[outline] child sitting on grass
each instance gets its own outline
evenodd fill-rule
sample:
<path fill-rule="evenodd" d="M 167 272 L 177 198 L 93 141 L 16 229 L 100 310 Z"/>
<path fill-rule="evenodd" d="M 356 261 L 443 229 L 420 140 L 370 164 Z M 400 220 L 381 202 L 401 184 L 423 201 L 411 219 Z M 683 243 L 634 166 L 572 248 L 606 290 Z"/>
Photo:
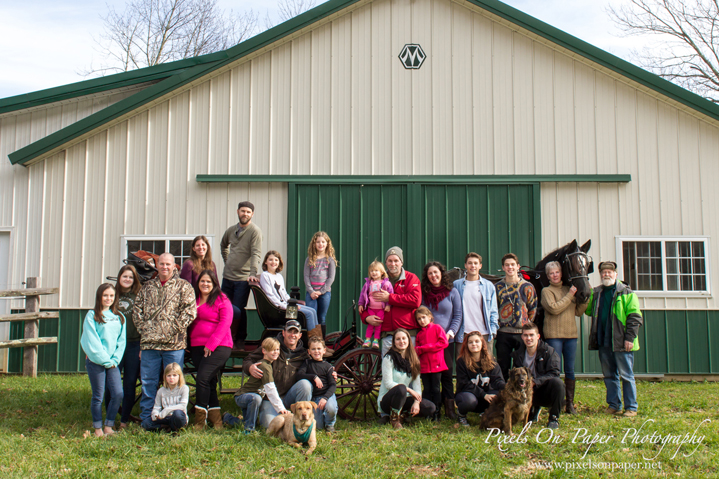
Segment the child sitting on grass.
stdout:
<path fill-rule="evenodd" d="M 164 369 L 163 386 L 158 390 L 150 417 L 143 421 L 142 426 L 145 430 L 156 430 L 162 428 L 169 428 L 170 431 L 177 431 L 187 425 L 188 421 L 187 412 L 187 407 L 189 399 L 189 388 L 185 383 L 184 375 L 181 366 L 177 363 L 171 363 Z"/>
<path fill-rule="evenodd" d="M 298 380 L 307 379 L 313 384 L 312 399 L 318 406 L 314 413 L 318 429 L 324 428 L 328 433 L 334 432 L 338 407 L 336 396 L 336 383 L 333 373 L 333 366 L 323 358 L 327 348 L 322 337 L 313 336 L 308 341 L 309 357 L 297 371 Z"/>
<path fill-rule="evenodd" d="M 447 336 L 443 328 L 433 322 L 434 318 L 432 313 L 426 306 L 422 306 L 416 310 L 415 315 L 418 324 L 421 328 L 416 337 L 415 350 L 419 358 L 422 384 L 423 388 L 423 396 L 427 397 L 436 407 L 433 417 L 434 421 L 440 421 L 440 408 L 441 394 L 440 390 L 441 378 L 441 372 L 448 369 L 444 357 L 444 351 L 448 346 Z"/>
<path fill-rule="evenodd" d="M 234 397 L 237 406 L 241 408 L 244 421 L 244 434 L 249 434 L 254 431 L 262 400 L 266 397 L 270 402 L 278 414 L 292 414 L 284 406 L 274 382 L 272 364 L 280 355 L 280 342 L 274 338 L 266 338 L 261 345 L 263 357 L 258 367 L 262 372 L 262 377 L 258 379 L 250 376 Z M 234 424 L 238 420 L 226 412 L 223 420 L 227 424 Z"/>

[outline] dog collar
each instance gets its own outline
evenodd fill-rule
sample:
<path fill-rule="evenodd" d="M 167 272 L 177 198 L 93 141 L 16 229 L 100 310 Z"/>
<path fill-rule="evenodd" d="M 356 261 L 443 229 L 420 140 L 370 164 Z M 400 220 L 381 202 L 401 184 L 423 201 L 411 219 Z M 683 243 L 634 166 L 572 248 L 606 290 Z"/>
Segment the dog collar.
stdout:
<path fill-rule="evenodd" d="M 304 433 L 300 434 L 297 430 L 295 425 L 293 423 L 293 430 L 294 436 L 297 441 L 302 444 L 304 444 L 308 443 L 311 433 L 313 429 L 314 425 L 310 425 L 310 427 Z"/>

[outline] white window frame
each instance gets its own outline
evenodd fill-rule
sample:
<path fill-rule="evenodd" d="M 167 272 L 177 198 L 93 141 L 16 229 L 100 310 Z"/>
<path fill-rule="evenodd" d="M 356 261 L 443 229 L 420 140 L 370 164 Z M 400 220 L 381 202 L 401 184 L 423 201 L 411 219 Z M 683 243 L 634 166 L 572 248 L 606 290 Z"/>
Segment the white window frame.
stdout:
<path fill-rule="evenodd" d="M 126 260 L 125 252 L 127 252 L 127 241 L 165 241 L 166 247 L 166 251 L 169 251 L 169 241 L 175 240 L 184 241 L 192 240 L 197 236 L 202 235 L 202 233 L 189 235 L 121 235 L 120 265 L 125 258 Z M 203 234 L 208 240 L 211 250 L 213 249 L 214 239 L 214 235 Z"/>
<path fill-rule="evenodd" d="M 706 286 L 706 291 L 668 291 L 670 290 L 657 291 L 635 290 L 632 285 L 632 291 L 643 297 L 676 297 L 680 298 L 703 297 L 712 297 L 711 280 L 711 257 L 710 236 L 615 236 L 616 246 L 616 255 L 619 275 L 619 279 L 628 281 L 628 278 L 623 278 L 624 271 L 623 242 L 661 242 L 662 279 L 663 285 L 667 286 L 666 259 L 666 255 L 665 242 L 704 242 Z"/>

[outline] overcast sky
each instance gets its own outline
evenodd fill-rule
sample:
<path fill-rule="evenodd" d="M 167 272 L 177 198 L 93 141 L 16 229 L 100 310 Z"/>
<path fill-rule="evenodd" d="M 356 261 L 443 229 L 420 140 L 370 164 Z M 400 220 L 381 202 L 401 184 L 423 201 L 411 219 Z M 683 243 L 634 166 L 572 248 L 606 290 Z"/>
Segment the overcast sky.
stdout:
<path fill-rule="evenodd" d="M 98 63 L 99 59 L 93 39 L 98 37 L 102 30 L 102 21 L 100 17 L 107 13 L 106 3 L 114 6 L 118 12 L 124 10 L 125 0 L 24 0 L 0 0 L 0 91 L 1 98 L 85 80 L 79 73 L 88 68 L 93 62 Z M 619 5 L 628 0 L 504 0 L 510 5 L 594 45 L 627 60 L 631 49 L 641 44 L 637 39 L 618 38 L 616 29 L 605 11 L 608 4 Z M 278 17 L 275 0 L 219 0 L 220 6 L 227 10 L 243 11 L 249 9 L 259 12 L 262 18 L 268 16 L 277 23 Z"/>

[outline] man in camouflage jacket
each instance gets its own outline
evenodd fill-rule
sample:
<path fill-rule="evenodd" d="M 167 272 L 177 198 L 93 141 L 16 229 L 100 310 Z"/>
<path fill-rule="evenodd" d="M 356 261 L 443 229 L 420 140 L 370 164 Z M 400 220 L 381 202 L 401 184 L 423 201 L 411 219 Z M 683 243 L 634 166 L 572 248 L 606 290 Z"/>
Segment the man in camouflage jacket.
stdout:
<path fill-rule="evenodd" d="M 141 369 L 142 397 L 140 403 L 141 412 L 140 417 L 142 421 L 149 418 L 154 404 L 159 382 L 167 365 L 177 363 L 182 367 L 184 363 L 184 354 L 187 343 L 187 328 L 196 317 L 196 300 L 193 288 L 188 282 L 180 278 L 176 268 L 174 256 L 168 253 L 159 256 L 157 267 L 158 276 L 144 284 L 137 297 L 133 311 L 134 321 L 141 338 Z"/>

